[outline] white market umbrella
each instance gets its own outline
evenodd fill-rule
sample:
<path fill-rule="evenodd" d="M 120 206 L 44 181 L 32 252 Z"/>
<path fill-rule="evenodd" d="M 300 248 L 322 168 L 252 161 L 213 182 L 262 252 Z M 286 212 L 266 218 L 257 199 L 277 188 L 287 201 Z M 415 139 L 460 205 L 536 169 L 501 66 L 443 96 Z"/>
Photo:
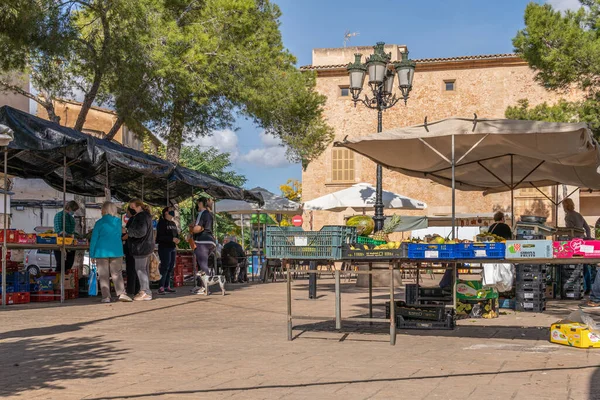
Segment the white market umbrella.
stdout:
<path fill-rule="evenodd" d="M 365 210 L 374 208 L 376 197 L 376 188 L 368 183 L 359 183 L 348 188 L 305 202 L 304 207 L 305 210 L 317 210 L 342 211 L 348 208 L 360 209 Z M 389 209 L 420 210 L 427 208 L 427 203 L 385 190 L 382 193 L 384 208 Z"/>
<path fill-rule="evenodd" d="M 250 192 L 259 193 L 263 198 L 265 204 L 261 207 L 257 204 L 239 200 L 221 200 L 216 203 L 216 212 L 226 212 L 232 214 L 255 214 L 259 213 L 270 214 L 282 214 L 295 215 L 299 212 L 301 212 L 301 204 L 290 200 L 282 196 L 278 196 L 263 188 L 258 187 L 250 190 Z"/>

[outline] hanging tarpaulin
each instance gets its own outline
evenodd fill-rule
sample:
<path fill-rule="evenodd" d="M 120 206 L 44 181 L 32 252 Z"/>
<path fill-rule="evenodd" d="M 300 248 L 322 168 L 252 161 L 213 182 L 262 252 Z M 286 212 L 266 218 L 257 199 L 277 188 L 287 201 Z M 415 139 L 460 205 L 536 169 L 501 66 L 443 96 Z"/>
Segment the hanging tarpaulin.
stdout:
<path fill-rule="evenodd" d="M 211 176 L 176 165 L 158 157 L 123 146 L 117 143 L 94 137 L 37 117 L 10 107 L 0 107 L 0 124 L 7 126 L 14 132 L 15 139 L 9 146 L 9 174 L 24 178 L 40 178 L 57 190 L 63 190 L 63 157 L 67 160 L 66 177 L 66 189 L 69 193 L 94 197 L 104 197 L 107 189 L 119 200 L 126 201 L 134 197 L 142 198 L 150 204 L 163 205 L 166 201 L 166 182 L 169 181 L 169 197 L 177 202 L 189 198 L 193 189 L 204 191 L 215 198 L 241 200 L 262 204 L 261 196 L 221 181 Z M 107 175 L 110 179 L 107 186 Z"/>

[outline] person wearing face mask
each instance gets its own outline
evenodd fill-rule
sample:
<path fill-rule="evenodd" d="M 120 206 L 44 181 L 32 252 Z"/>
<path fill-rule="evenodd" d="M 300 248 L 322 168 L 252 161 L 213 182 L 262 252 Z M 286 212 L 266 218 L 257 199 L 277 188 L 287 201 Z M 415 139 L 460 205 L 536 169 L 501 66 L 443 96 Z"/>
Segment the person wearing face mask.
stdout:
<path fill-rule="evenodd" d="M 63 230 L 66 236 L 75 235 L 76 222 L 74 216 L 75 212 L 79 209 L 78 203 L 74 201 L 69 201 L 66 205 L 64 209 L 56 214 L 54 220 L 54 231 L 58 236 L 62 236 Z M 73 266 L 75 258 L 75 251 L 66 251 L 65 268 L 65 274 L 71 270 Z M 60 272 L 61 268 L 61 259 L 62 257 L 61 250 L 55 250 L 54 253 L 56 261 L 56 272 Z M 64 228 L 63 225 L 63 214 L 64 216 Z"/>
<path fill-rule="evenodd" d="M 213 217 L 210 211 L 211 202 L 206 198 L 198 198 L 197 203 L 198 215 L 194 224 L 189 227 L 190 231 L 193 235 L 194 240 L 196 247 L 194 251 L 196 257 L 196 261 L 199 268 L 199 272 L 203 277 L 210 276 L 209 261 L 210 254 L 214 251 L 216 245 L 213 233 Z M 206 287 L 202 287 L 195 293 L 202 294 L 208 289 Z"/>
<path fill-rule="evenodd" d="M 135 267 L 135 260 L 131 254 L 129 247 L 129 238 L 127 234 L 127 229 L 130 225 L 133 219 L 133 215 L 135 214 L 135 210 L 134 210 L 129 207 L 126 212 L 127 217 L 127 221 L 122 235 L 123 249 L 125 255 L 126 269 L 126 290 L 127 294 L 132 298 L 140 291 L 140 286 L 139 281 Z"/>
<path fill-rule="evenodd" d="M 145 204 L 139 199 L 130 200 L 129 206 L 133 215 L 127 231 L 130 254 L 134 257 L 135 267 L 140 284 L 140 291 L 134 298 L 135 301 L 143 301 L 152 300 L 152 293 L 150 289 L 150 280 L 149 276 L 150 258 L 154 251 L 154 234 L 152 224 L 152 219 L 149 206 Z"/>
<path fill-rule="evenodd" d="M 157 225 L 156 243 L 158 244 L 158 252 L 160 260 L 160 267 L 161 279 L 158 294 L 163 295 L 167 293 L 175 293 L 176 291 L 170 287 L 170 279 L 175 265 L 176 257 L 176 247 L 179 242 L 179 237 L 177 226 L 173 220 L 175 216 L 174 210 L 170 207 L 166 207 L 162 211 L 160 219 Z"/>

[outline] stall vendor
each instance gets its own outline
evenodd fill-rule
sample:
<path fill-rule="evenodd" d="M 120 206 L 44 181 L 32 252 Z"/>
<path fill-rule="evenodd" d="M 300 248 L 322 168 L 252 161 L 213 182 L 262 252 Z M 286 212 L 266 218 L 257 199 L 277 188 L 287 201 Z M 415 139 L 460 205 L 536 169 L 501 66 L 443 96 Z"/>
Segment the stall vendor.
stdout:
<path fill-rule="evenodd" d="M 499 211 L 494 214 L 494 222 L 488 229 L 488 233 L 497 235 L 507 240 L 512 239 L 512 232 L 510 226 L 506 224 L 505 220 L 505 216 L 503 212 Z"/>
<path fill-rule="evenodd" d="M 74 201 L 69 201 L 66 205 L 64 209 L 56 214 L 54 220 L 54 231 L 58 236 L 62 236 L 64 230 L 65 235 L 70 236 L 75 234 L 76 222 L 74 216 L 75 212 L 80 209 L 78 203 Z M 72 269 L 75 258 L 75 251 L 66 251 L 65 268 L 65 273 Z M 55 250 L 54 253 L 57 265 L 56 266 L 56 272 L 61 272 L 61 250 Z M 64 216 L 64 228 L 63 225 L 63 214 Z"/>

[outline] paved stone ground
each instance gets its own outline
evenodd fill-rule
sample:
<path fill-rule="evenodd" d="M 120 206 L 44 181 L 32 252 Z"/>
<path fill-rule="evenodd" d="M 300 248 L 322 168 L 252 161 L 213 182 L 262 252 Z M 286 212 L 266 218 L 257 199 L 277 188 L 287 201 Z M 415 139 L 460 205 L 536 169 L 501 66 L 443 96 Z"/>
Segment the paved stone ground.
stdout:
<path fill-rule="evenodd" d="M 581 350 L 548 343 L 548 326 L 578 306 L 573 302 L 552 302 L 546 314 L 510 313 L 494 320 L 462 320 L 455 331 L 399 331 L 396 347 L 389 346 L 389 326 L 385 324 L 345 324 L 342 332 L 335 332 L 332 324 L 297 320 L 292 343 L 287 341 L 285 282 L 235 287 L 225 297 L 217 295 L 206 297 L 183 294 L 141 303 L 100 305 L 97 299 L 74 299 L 63 306 L 53 303 L 11 306 L 0 314 L 0 397 L 25 399 L 401 399 L 600 399 L 600 350 Z M 294 313 L 301 315 L 334 315 L 333 279 L 320 280 L 318 300 L 307 300 L 307 280 L 297 280 L 293 286 Z M 367 309 L 367 291 L 344 282 L 343 312 L 345 316 L 364 315 Z M 374 291 L 379 315 L 389 295 L 383 289 Z"/>

